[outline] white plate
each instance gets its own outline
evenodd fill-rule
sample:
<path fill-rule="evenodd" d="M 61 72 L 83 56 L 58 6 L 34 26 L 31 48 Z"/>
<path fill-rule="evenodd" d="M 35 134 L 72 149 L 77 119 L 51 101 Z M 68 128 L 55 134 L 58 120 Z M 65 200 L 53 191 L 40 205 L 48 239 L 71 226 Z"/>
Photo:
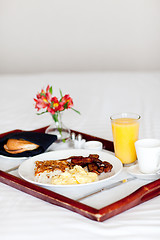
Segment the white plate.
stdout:
<path fill-rule="evenodd" d="M 133 176 L 138 177 L 136 178 L 150 180 L 155 179 L 160 177 L 160 174 L 152 173 L 154 174 L 144 174 L 141 172 L 140 171 L 138 165 L 139 164 L 134 165 L 128 168 L 128 173 L 132 175 Z"/>
<path fill-rule="evenodd" d="M 107 152 L 101 151 L 89 150 L 76 149 L 72 150 L 62 150 L 49 152 L 38 155 L 31 158 L 23 162 L 19 167 L 18 172 L 21 177 L 27 181 L 31 182 L 32 183 L 46 187 L 51 187 L 55 189 L 66 188 L 64 189 L 72 188 L 70 189 L 77 188 L 87 186 L 100 186 L 105 184 L 108 180 L 112 179 L 119 174 L 123 167 L 121 161 L 113 155 Z M 111 173 L 102 173 L 99 181 L 90 183 L 73 185 L 56 185 L 41 183 L 34 181 L 34 171 L 35 161 L 54 160 L 64 159 L 69 157 L 72 156 L 82 156 L 86 157 L 90 154 L 98 154 L 100 159 L 103 161 L 107 161 L 113 165 L 113 167 Z"/>
<path fill-rule="evenodd" d="M 0 155 L 0 157 L 7 159 L 14 160 L 25 160 L 29 157 L 13 157 L 2 155 Z"/>

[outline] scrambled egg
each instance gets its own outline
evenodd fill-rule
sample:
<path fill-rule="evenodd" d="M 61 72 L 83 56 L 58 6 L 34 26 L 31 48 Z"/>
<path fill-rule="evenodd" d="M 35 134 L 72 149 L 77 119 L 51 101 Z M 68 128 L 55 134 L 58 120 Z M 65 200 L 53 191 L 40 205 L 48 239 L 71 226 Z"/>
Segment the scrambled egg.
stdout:
<path fill-rule="evenodd" d="M 90 172 L 85 171 L 81 166 L 76 165 L 76 166 L 73 167 L 73 169 L 67 170 L 60 175 L 54 176 L 53 176 L 51 180 L 51 184 L 60 185 L 78 184 L 90 183 L 98 180 L 98 175 L 96 173 Z"/>

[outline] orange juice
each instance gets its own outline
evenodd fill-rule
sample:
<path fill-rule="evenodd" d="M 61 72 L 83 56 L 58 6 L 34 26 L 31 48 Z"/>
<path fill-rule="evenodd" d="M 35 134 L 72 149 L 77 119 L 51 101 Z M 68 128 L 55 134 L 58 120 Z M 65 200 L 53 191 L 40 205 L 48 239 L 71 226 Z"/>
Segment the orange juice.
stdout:
<path fill-rule="evenodd" d="M 112 128 L 114 144 L 115 156 L 121 160 L 123 164 L 128 164 L 132 163 L 137 160 L 136 159 L 135 141 L 139 140 L 138 139 L 139 129 L 139 123 L 138 119 L 130 118 L 118 118 L 116 119 L 112 119 Z"/>

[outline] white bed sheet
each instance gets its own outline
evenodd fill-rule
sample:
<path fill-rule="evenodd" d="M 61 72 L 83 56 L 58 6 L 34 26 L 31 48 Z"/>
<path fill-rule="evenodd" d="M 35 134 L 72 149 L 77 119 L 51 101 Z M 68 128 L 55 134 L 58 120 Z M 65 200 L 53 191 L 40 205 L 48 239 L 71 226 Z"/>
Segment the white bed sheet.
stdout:
<path fill-rule="evenodd" d="M 48 125 L 53 121 L 48 114 L 37 116 L 34 107 L 33 99 L 38 91 L 48 84 L 52 84 L 55 95 L 59 95 L 59 87 L 64 94 L 68 93 L 73 97 L 74 103 L 74 107 L 81 112 L 81 116 L 70 110 L 63 114 L 65 125 L 72 129 L 80 131 L 107 139 L 112 140 L 110 120 L 110 115 L 119 112 L 135 112 L 141 114 L 140 138 L 147 137 L 160 138 L 160 96 L 159 92 L 160 88 L 160 72 L 139 73 L 127 72 L 103 73 L 93 72 L 91 73 L 55 73 L 28 75 L 0 75 L 0 82 L 1 97 L 0 104 L 0 133 L 16 129 L 30 130 Z M 0 183 L 0 239 L 24 240 L 29 239 L 40 240 L 45 238 L 54 239 L 95 239 L 142 240 L 158 240 L 160 235 L 160 197 L 157 197 L 147 202 L 125 212 L 101 223 L 92 221 L 80 215 L 59 207 L 50 204 L 40 200 Z M 4 163 L 4 159 L 0 158 L 0 168 L 4 170 L 15 165 L 11 160 Z M 103 200 L 103 195 L 100 197 L 94 199 L 98 201 Z"/>

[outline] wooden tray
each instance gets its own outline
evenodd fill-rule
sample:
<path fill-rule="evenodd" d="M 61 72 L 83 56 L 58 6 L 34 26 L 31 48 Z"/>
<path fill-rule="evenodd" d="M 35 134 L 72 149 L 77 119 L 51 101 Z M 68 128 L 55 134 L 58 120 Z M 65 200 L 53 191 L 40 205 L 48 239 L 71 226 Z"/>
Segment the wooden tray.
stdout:
<path fill-rule="evenodd" d="M 98 210 L 97 209 L 84 204 L 69 198 L 61 195 L 49 190 L 33 184 L 0 170 L 0 182 L 1 182 L 33 196 L 58 206 L 63 207 L 67 209 L 75 212 L 90 219 L 101 222 L 127 210 L 157 196 L 160 194 L 160 179 L 157 180 L 141 187 L 137 190 L 131 194 L 124 198 L 116 202 L 102 208 Z M 76 134 L 81 134 L 84 139 L 89 140 L 94 140 L 101 141 L 105 150 L 114 151 L 113 142 L 83 133 L 72 130 Z M 46 127 L 39 129 L 33 131 L 40 132 L 44 132 L 46 128 Z M 6 136 L 9 132 L 1 134 L 0 133 L 0 137 Z M 19 132 L 23 130 L 15 130 L 11 132 L 14 132 Z"/>

